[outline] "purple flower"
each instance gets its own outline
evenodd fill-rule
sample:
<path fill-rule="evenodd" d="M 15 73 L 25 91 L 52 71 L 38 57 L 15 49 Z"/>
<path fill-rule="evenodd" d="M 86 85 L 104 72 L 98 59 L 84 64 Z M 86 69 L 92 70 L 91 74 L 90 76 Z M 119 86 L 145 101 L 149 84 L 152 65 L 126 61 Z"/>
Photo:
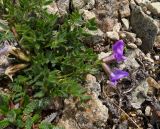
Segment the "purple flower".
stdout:
<path fill-rule="evenodd" d="M 127 57 L 123 56 L 124 47 L 124 43 L 123 40 L 118 40 L 112 47 L 113 54 L 109 56 L 102 59 L 103 62 L 109 62 L 113 60 L 116 60 L 118 62 L 125 60 L 126 58 Z"/>
<path fill-rule="evenodd" d="M 117 84 L 117 82 L 118 80 L 123 78 L 129 76 L 129 73 L 128 72 L 117 69 L 116 68 L 113 72 L 108 65 L 104 63 L 102 63 L 102 66 L 105 72 L 109 74 L 110 84 L 114 86 L 118 85 Z"/>
<path fill-rule="evenodd" d="M 111 73 L 109 79 L 110 77 L 110 82 L 114 85 L 116 85 L 118 80 L 125 77 L 129 76 L 129 73 L 128 72 L 117 69 Z"/>
<path fill-rule="evenodd" d="M 117 62 L 122 61 L 126 58 L 123 56 L 124 44 L 123 40 L 119 40 L 112 46 L 113 54 L 114 56 L 117 61 Z"/>

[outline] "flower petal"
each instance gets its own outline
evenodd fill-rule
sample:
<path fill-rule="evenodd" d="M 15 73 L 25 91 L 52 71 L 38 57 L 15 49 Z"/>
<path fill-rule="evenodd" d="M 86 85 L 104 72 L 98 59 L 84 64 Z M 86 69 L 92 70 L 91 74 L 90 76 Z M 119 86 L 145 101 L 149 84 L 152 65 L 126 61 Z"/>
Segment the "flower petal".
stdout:
<path fill-rule="evenodd" d="M 123 52 L 124 50 L 124 44 L 123 40 L 118 40 L 112 47 L 113 53 L 115 57 L 118 62 L 124 60 Z"/>
<path fill-rule="evenodd" d="M 114 82 L 122 78 L 129 76 L 129 73 L 125 71 L 119 70 L 118 69 L 116 70 L 110 74 L 110 81 L 113 82 Z"/>

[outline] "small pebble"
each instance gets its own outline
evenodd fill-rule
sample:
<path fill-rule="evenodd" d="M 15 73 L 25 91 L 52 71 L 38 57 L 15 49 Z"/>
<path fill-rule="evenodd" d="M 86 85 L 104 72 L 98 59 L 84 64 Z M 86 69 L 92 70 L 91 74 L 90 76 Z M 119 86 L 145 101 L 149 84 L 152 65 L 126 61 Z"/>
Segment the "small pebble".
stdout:
<path fill-rule="evenodd" d="M 130 29 L 129 28 L 129 23 L 128 19 L 124 18 L 122 18 L 122 22 L 125 29 L 126 30 Z"/>
<path fill-rule="evenodd" d="M 153 129 L 153 127 L 149 122 L 148 127 L 148 128 Z"/>
<path fill-rule="evenodd" d="M 135 117 L 137 115 L 134 113 L 129 114 L 133 117 Z"/>
<path fill-rule="evenodd" d="M 104 52 L 100 52 L 102 53 L 98 54 L 98 60 L 101 60 L 106 57 L 110 56 L 112 52 L 110 51 L 106 53 Z"/>
<path fill-rule="evenodd" d="M 151 58 L 151 54 L 149 53 L 147 53 L 146 56 L 150 58 Z"/>
<path fill-rule="evenodd" d="M 127 46 L 133 49 L 136 49 L 137 47 L 137 45 L 133 43 L 126 44 L 129 45 Z"/>
<path fill-rule="evenodd" d="M 126 34 L 124 33 L 119 33 L 120 38 L 122 39 L 126 38 Z"/>
<path fill-rule="evenodd" d="M 160 60 L 160 56 L 156 55 L 155 54 L 154 58 L 156 61 Z"/>
<path fill-rule="evenodd" d="M 159 85 L 157 81 L 156 83 L 156 79 L 155 81 L 152 77 L 148 77 L 147 80 L 148 83 L 150 87 L 153 87 L 157 89 L 160 89 L 160 83 Z"/>
<path fill-rule="evenodd" d="M 137 46 L 141 46 L 142 44 L 142 40 L 139 38 L 137 38 L 135 43 L 136 43 Z"/>
<path fill-rule="evenodd" d="M 143 114 L 141 110 L 137 110 L 137 114 L 140 115 L 142 115 Z"/>
<path fill-rule="evenodd" d="M 115 24 L 114 28 L 113 26 L 113 31 L 119 32 L 121 28 L 121 23 L 116 23 L 118 24 Z"/>
<path fill-rule="evenodd" d="M 154 63 L 154 60 L 149 57 L 145 57 L 145 60 L 149 62 Z"/>
<path fill-rule="evenodd" d="M 151 13 L 151 12 L 147 10 L 146 12 L 149 16 Z"/>
<path fill-rule="evenodd" d="M 119 40 L 119 34 L 115 31 L 109 31 L 111 32 L 106 32 L 106 36 L 111 39 L 114 40 Z"/>
<path fill-rule="evenodd" d="M 136 40 L 136 34 L 131 32 L 125 31 L 123 32 L 126 34 L 126 38 L 132 43 L 134 43 Z"/>
<path fill-rule="evenodd" d="M 145 110 L 145 114 L 146 116 L 150 116 L 151 114 L 151 107 L 149 106 L 147 106 Z"/>
<path fill-rule="evenodd" d="M 94 14 L 95 13 L 84 9 L 82 9 L 79 11 L 83 13 L 83 17 L 85 20 L 89 20 L 96 17 L 96 15 Z"/>

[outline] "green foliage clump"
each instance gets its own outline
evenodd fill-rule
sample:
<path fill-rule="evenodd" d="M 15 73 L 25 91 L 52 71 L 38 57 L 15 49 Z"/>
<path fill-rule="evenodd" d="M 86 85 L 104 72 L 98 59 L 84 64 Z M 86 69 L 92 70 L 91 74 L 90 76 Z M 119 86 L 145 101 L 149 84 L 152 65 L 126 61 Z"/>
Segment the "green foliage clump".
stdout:
<path fill-rule="evenodd" d="M 85 22 L 77 10 L 60 18 L 55 14 L 48 14 L 44 6 L 49 4 L 52 0 L 16 0 L 16 2 L 9 0 L 1 0 L 0 5 L 1 9 L 0 10 L 1 14 L 0 15 L 3 19 L 8 21 L 9 28 L 15 28 L 17 34 L 16 39 L 21 47 L 25 50 L 31 58 L 28 68 L 22 71 L 20 75 L 16 76 L 10 86 L 12 94 L 10 99 L 13 103 L 17 103 L 21 102 L 20 108 L 16 109 L 6 110 L 8 108 L 0 107 L 0 111 L 6 118 L 0 122 L 0 127 L 4 127 L 12 124 L 20 128 L 31 129 L 33 124 L 40 123 L 41 119 L 41 111 L 46 108 L 50 101 L 53 97 L 58 96 L 63 97 L 67 97 L 71 95 L 80 99 L 86 98 L 82 95 L 85 91 L 81 86 L 86 73 L 91 73 L 95 72 L 97 64 L 96 57 L 95 53 L 83 43 L 83 39 L 88 35 L 85 30 L 89 29 L 93 30 L 97 28 L 96 27 L 93 19 L 89 21 Z M 39 129 L 52 129 L 57 128 L 52 125 L 48 123 L 43 123 L 39 124 Z M 9 101 L 6 99 L 4 106 L 9 104 Z"/>

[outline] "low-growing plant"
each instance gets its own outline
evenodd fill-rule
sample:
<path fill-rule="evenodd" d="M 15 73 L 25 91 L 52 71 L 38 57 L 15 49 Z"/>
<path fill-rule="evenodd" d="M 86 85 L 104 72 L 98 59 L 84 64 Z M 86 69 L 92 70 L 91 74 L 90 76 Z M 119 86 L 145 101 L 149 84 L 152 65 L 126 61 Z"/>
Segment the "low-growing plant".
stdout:
<path fill-rule="evenodd" d="M 85 91 L 80 84 L 83 84 L 85 75 L 88 73 L 92 73 L 96 71 L 97 62 L 97 58 L 95 53 L 83 43 L 83 39 L 90 35 L 86 32 L 87 28 L 92 30 L 96 29 L 96 25 L 93 18 L 88 21 L 84 21 L 80 13 L 76 10 L 61 17 L 59 17 L 55 14 L 49 14 L 44 7 L 52 2 L 51 0 L 0 0 L 0 8 L 1 16 L 3 20 L 7 20 L 10 30 L 12 30 L 17 41 L 19 45 L 28 55 L 30 59 L 30 62 L 26 62 L 29 66 L 24 70 L 14 77 L 13 82 L 10 84 L 11 96 L 9 100 L 6 98 L 3 104 L 8 105 L 7 109 L 3 109 L 6 107 L 0 107 L 0 112 L 5 119 L 0 119 L 0 127 L 4 128 L 11 124 L 19 128 L 31 129 L 33 124 L 39 124 L 39 129 L 52 129 L 55 127 L 48 123 L 41 123 L 42 118 L 40 114 L 46 107 L 55 96 L 66 97 L 71 96 L 81 99 L 87 98 L 83 95 Z M 12 105 L 20 104 L 18 108 L 13 107 L 9 109 L 9 102 L 12 102 Z M 3 40 L 7 40 L 7 36 L 1 36 Z"/>

